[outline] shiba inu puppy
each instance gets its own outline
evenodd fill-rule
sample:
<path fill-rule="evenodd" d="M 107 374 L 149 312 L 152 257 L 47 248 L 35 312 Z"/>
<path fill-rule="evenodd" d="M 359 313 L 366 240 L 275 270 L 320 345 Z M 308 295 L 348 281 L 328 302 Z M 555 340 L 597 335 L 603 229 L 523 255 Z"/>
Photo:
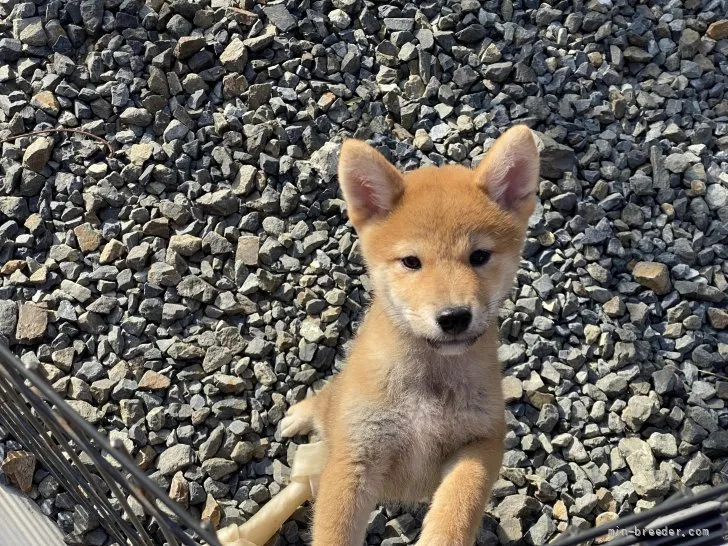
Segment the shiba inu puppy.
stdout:
<path fill-rule="evenodd" d="M 502 300 L 509 294 L 519 263 L 529 217 L 534 209 L 539 172 L 539 155 L 532 131 L 523 125 L 504 132 L 474 171 L 461 166 L 425 167 L 403 175 L 368 144 L 350 139 L 343 144 L 338 173 L 351 222 L 357 231 L 373 285 L 373 300 L 352 347 L 346 366 L 319 394 L 294 405 L 280 427 L 284 437 L 307 433 L 315 428 L 328 445 L 328 457 L 315 502 L 312 533 L 314 546 L 361 546 L 364 542 L 368 517 L 377 502 L 432 502 L 417 543 L 421 546 L 472 546 L 494 481 L 498 478 L 503 452 L 504 414 L 498 346 L 497 317 Z"/>

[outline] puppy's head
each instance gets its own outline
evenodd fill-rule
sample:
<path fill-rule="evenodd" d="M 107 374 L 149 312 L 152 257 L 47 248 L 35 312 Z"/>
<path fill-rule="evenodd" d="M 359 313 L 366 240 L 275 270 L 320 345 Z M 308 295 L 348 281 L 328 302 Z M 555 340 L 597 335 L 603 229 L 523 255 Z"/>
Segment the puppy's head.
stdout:
<path fill-rule="evenodd" d="M 343 144 L 339 166 L 339 179 L 348 208 L 348 214 L 360 237 L 363 254 L 368 266 L 375 294 L 396 324 L 410 334 L 426 342 L 442 354 L 462 354 L 495 322 L 501 302 L 509 293 L 519 262 L 529 217 L 534 209 L 539 172 L 539 157 L 533 134 L 526 126 L 516 126 L 501 135 L 475 171 L 460 166 L 426 167 L 403 175 L 374 149 L 360 141 L 348 140 Z"/>

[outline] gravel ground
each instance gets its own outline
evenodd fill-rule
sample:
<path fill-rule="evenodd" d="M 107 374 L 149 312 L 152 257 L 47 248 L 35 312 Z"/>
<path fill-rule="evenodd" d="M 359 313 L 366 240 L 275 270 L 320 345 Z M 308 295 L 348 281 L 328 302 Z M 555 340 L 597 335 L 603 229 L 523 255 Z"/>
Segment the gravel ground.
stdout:
<path fill-rule="evenodd" d="M 337 188 L 335 170 L 339 146 L 345 135 L 369 140 L 404 170 L 430 163 L 477 163 L 497 135 L 516 122 L 528 124 L 541 134 L 543 163 L 540 196 L 512 299 L 503 307 L 501 332 L 509 428 L 504 466 L 477 544 L 542 544 L 569 526 L 583 528 L 652 506 L 684 486 L 699 489 L 724 480 L 728 471 L 728 295 L 728 4 L 727 0 L 644 1 L 433 0 L 422 2 L 340 0 L 230 3 L 226 0 L 35 0 L 0 0 L 0 139 L 35 130 L 62 127 L 80 129 L 107 140 L 112 150 L 83 135 L 54 133 L 3 142 L 0 164 L 0 335 L 26 363 L 34 362 L 85 418 L 124 442 L 143 468 L 189 510 L 222 525 L 246 520 L 286 484 L 294 443 L 280 441 L 276 428 L 285 411 L 342 366 L 342 353 L 367 303 L 367 276 Z M 101 545 L 108 541 L 104 532 L 74 511 L 53 478 L 37 467 L 31 495 L 75 543 Z M 423 513 L 381 508 L 372 514 L 368 543 L 392 546 L 414 542 Z M 303 512 L 284 526 L 275 544 L 303 544 L 308 520 Z M 0 460 L 21 446 L 0 432 Z"/>

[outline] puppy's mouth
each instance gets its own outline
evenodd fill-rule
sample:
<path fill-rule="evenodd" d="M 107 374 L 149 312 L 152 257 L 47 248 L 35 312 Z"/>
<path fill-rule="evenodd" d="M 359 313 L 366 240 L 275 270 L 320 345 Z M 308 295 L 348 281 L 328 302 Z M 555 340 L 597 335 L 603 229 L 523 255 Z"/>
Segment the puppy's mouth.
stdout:
<path fill-rule="evenodd" d="M 472 337 L 449 339 L 431 338 L 425 338 L 429 346 L 436 349 L 459 349 L 457 348 L 465 349 L 470 347 L 478 340 L 480 336 L 472 336 Z"/>

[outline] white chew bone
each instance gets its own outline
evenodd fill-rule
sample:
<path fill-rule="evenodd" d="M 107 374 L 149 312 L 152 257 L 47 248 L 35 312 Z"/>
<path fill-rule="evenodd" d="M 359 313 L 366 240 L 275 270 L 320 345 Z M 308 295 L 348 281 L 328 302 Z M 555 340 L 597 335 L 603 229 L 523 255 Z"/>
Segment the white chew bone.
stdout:
<path fill-rule="evenodd" d="M 295 456 L 289 485 L 267 503 L 243 525 L 232 525 L 220 530 L 217 534 L 222 546 L 264 546 L 303 503 L 314 498 L 318 485 L 319 478 L 326 462 L 327 450 L 324 441 L 298 446 Z"/>

